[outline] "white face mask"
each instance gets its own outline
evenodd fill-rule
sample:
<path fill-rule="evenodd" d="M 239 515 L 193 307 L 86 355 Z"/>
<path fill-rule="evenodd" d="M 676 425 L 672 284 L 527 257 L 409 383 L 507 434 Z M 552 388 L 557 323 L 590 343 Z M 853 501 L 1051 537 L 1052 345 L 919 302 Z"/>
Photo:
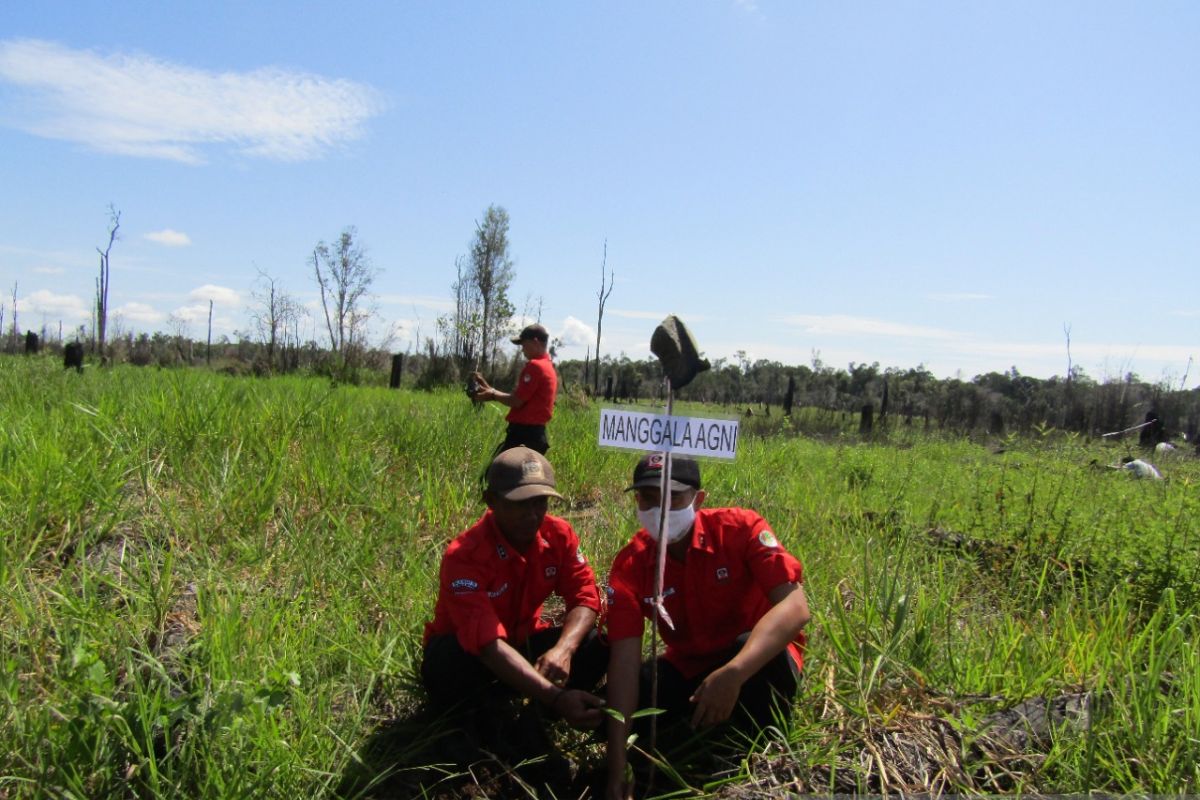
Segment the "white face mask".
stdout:
<path fill-rule="evenodd" d="M 691 529 L 695 519 L 695 511 L 694 504 L 690 504 L 683 508 L 669 510 L 667 516 L 667 540 L 668 544 L 678 541 Z M 660 538 L 659 523 L 661 511 L 657 506 L 646 510 L 637 510 L 637 519 L 656 543 Z"/>

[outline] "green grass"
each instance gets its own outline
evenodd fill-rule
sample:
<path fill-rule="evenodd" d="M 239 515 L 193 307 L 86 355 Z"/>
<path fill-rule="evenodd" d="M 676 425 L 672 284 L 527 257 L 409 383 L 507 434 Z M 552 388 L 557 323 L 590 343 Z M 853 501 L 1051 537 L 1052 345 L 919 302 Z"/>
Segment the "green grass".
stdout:
<path fill-rule="evenodd" d="M 504 426 L 495 405 L 475 409 L 457 392 L 427 394 L 341 386 L 303 377 L 235 378 L 199 370 L 112 369 L 65 372 L 46 359 L 7 359 L 0 366 L 0 739 L 0 797 L 336 797 L 380 730 L 416 708 L 421 629 L 433 609 L 441 549 L 482 512 L 477 479 Z M 1195 793 L 1200 775 L 1200 671 L 1197 658 L 1199 464 L 1186 460 L 1161 465 L 1168 481 L 1143 483 L 1101 466 L 1125 453 L 1119 446 L 1055 434 L 983 444 L 899 427 L 868 442 L 828 426 L 819 440 L 798 435 L 787 422 L 756 420 L 744 433 L 737 461 L 704 464 L 709 504 L 753 506 L 804 564 L 813 614 L 804 686 L 793 719 L 772 745 L 813 792 L 830 789 L 842 775 L 864 790 L 879 790 L 857 756 L 864 731 L 902 731 L 925 717 L 952 720 L 968 743 L 979 719 L 1026 698 L 1089 689 L 1099 698 L 1088 730 L 1065 728 L 1002 789 L 1045 792 Z M 637 526 L 623 490 L 636 453 L 597 449 L 598 406 L 563 399 L 549 433 L 564 505 L 599 573 Z M 958 535 L 969 545 L 955 549 L 930 537 L 930 529 Z M 964 778 L 948 790 L 971 791 Z"/>

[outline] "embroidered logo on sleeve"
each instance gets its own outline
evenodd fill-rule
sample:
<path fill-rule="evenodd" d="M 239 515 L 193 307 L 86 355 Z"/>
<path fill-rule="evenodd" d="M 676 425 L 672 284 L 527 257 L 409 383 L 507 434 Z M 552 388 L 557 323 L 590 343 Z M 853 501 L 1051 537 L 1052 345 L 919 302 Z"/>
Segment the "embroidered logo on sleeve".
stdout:
<path fill-rule="evenodd" d="M 576 550 L 575 560 L 580 564 L 586 564 L 586 560 L 582 552 L 583 551 Z"/>
<path fill-rule="evenodd" d="M 451 590 L 457 593 L 464 593 L 476 591 L 479 587 L 478 583 L 470 579 L 464 578 L 453 580 L 450 585 Z"/>
<path fill-rule="evenodd" d="M 764 547 L 771 548 L 778 547 L 779 543 L 773 533 L 769 529 L 765 529 L 759 533 L 757 538 Z"/>
<path fill-rule="evenodd" d="M 523 380 L 526 384 L 532 380 L 532 376 L 528 373 L 524 375 Z"/>
<path fill-rule="evenodd" d="M 552 565 L 545 568 L 544 573 L 546 579 L 551 579 L 555 577 L 557 573 L 557 567 Z"/>

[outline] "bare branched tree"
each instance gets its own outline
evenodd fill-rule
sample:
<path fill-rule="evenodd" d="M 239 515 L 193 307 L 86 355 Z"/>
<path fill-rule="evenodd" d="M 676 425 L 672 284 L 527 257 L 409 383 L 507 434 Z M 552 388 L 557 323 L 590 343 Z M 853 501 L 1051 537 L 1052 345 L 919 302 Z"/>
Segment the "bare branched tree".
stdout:
<path fill-rule="evenodd" d="M 472 245 L 470 279 L 478 294 L 480 305 L 480 357 L 487 363 L 491 364 L 497 342 L 513 315 L 513 307 L 508 298 L 508 290 L 514 277 L 513 266 L 508 254 L 509 244 L 508 240 L 509 216 L 503 207 L 490 205 L 485 212 L 484 219 L 476 224 L 476 234 Z"/>
<path fill-rule="evenodd" d="M 104 356 L 107 328 L 110 260 L 111 249 L 118 238 L 121 212 L 110 202 L 109 209 L 108 244 L 102 251 L 98 246 L 97 251 L 100 257 L 100 266 L 96 286 L 96 301 L 95 306 L 97 341 L 97 350 L 100 355 Z"/>
<path fill-rule="evenodd" d="M 607 239 L 604 243 L 602 263 L 602 277 L 598 297 L 598 310 L 595 353 L 596 353 L 593 389 L 593 395 L 599 396 L 600 366 L 600 345 L 604 310 L 608 297 L 612 294 L 614 274 L 609 273 L 607 290 L 605 286 L 605 278 L 607 255 Z"/>
<path fill-rule="evenodd" d="M 482 302 L 478 292 L 478 288 L 472 277 L 472 266 L 462 255 L 455 259 L 456 280 L 452 287 L 455 294 L 455 309 L 448 333 L 449 345 L 453 350 L 454 356 L 459 359 L 461 365 L 471 365 L 480 352 L 482 333 Z"/>
<path fill-rule="evenodd" d="M 300 312 L 300 305 L 279 286 L 278 280 L 259 268 L 258 273 L 258 287 L 250 292 L 255 304 L 252 308 L 251 317 L 262 340 L 267 345 L 267 362 L 269 367 L 274 368 L 281 339 L 286 340 L 289 334 L 289 326 L 294 327 Z"/>
<path fill-rule="evenodd" d="M 365 337 L 366 325 L 372 313 L 369 303 L 369 291 L 377 273 L 363 246 L 357 239 L 357 230 L 352 225 L 343 230 L 336 243 L 331 246 L 322 241 L 318 243 L 310 260 L 319 289 L 331 349 L 345 359 L 349 356 L 351 349 Z"/>
<path fill-rule="evenodd" d="M 1070 346 L 1071 346 L 1071 327 L 1070 323 L 1064 323 L 1063 328 L 1066 340 L 1067 370 L 1066 380 L 1069 384 L 1072 379 L 1073 373 L 1073 369 Z"/>
<path fill-rule="evenodd" d="M 14 281 L 11 291 L 12 308 L 11 347 L 12 352 L 16 352 L 19 333 L 18 328 L 18 282 Z M 0 339 L 2 339 L 3 333 L 2 326 L 0 326 Z"/>

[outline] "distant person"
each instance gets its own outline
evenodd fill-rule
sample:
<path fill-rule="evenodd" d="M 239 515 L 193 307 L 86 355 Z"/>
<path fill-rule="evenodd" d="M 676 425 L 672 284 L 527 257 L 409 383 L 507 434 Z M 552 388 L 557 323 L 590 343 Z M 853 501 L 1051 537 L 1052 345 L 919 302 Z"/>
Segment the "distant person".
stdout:
<path fill-rule="evenodd" d="M 506 417 L 508 424 L 506 436 L 496 452 L 500 452 L 519 445 L 524 445 L 544 455 L 549 449 L 546 427 L 552 416 L 557 390 L 557 377 L 548 353 L 549 333 L 541 324 L 526 326 L 511 343 L 520 345 L 527 362 L 519 375 L 516 388 L 510 393 L 502 392 L 490 386 L 479 371 L 472 376 L 478 387 L 471 398 L 477 402 L 496 401 L 511 409 Z"/>
<path fill-rule="evenodd" d="M 464 765 L 482 757 L 483 750 L 521 761 L 543 755 L 548 746 L 540 715 L 559 716 L 576 728 L 597 728 L 602 720 L 602 701 L 590 692 L 605 671 L 606 652 L 594 628 L 601 601 L 593 573 L 579 549 L 579 539 L 568 521 L 547 514 L 548 497 L 558 497 L 552 465 L 540 454 L 521 445 L 499 454 L 488 467 L 484 516 L 450 543 L 441 560 L 439 592 L 432 621 L 425 626 L 421 676 L 433 711 L 440 716 L 460 711 L 462 721 L 449 739 L 450 759 Z M 565 601 L 566 614 L 559 626 L 542 619 L 542 604 L 553 593 Z M 515 701 L 523 697 L 534 702 L 521 711 Z"/>
<path fill-rule="evenodd" d="M 1145 478 L 1155 480 L 1161 480 L 1163 475 L 1151 464 L 1142 460 L 1127 456 L 1122 459 L 1122 465 L 1117 468 L 1127 471 L 1137 478 Z"/>
<path fill-rule="evenodd" d="M 606 702 L 628 722 L 612 717 L 608 724 L 608 797 L 624 799 L 633 789 L 626 780 L 627 750 L 631 713 L 650 706 L 650 663 L 641 660 L 645 620 L 653 617 L 657 541 L 667 541 L 667 559 L 663 587 L 664 607 L 674 627 L 661 620 L 658 629 L 667 649 L 658 660 L 657 707 L 665 710 L 659 726 L 660 734 L 689 734 L 688 729 L 737 730 L 751 735 L 773 723 L 776 706 L 786 714 L 794 698 L 803 661 L 804 627 L 811 617 L 802 585 L 802 564 L 781 546 L 766 520 L 755 512 L 740 508 L 705 509 L 698 462 L 687 458 L 673 457 L 666 534 L 659 532 L 660 484 L 665 456 L 653 452 L 637 462 L 631 487 L 641 528 L 617 556 L 610 570 L 606 624 L 610 650 Z M 650 747 L 645 730 L 639 730 L 638 746 Z"/>

